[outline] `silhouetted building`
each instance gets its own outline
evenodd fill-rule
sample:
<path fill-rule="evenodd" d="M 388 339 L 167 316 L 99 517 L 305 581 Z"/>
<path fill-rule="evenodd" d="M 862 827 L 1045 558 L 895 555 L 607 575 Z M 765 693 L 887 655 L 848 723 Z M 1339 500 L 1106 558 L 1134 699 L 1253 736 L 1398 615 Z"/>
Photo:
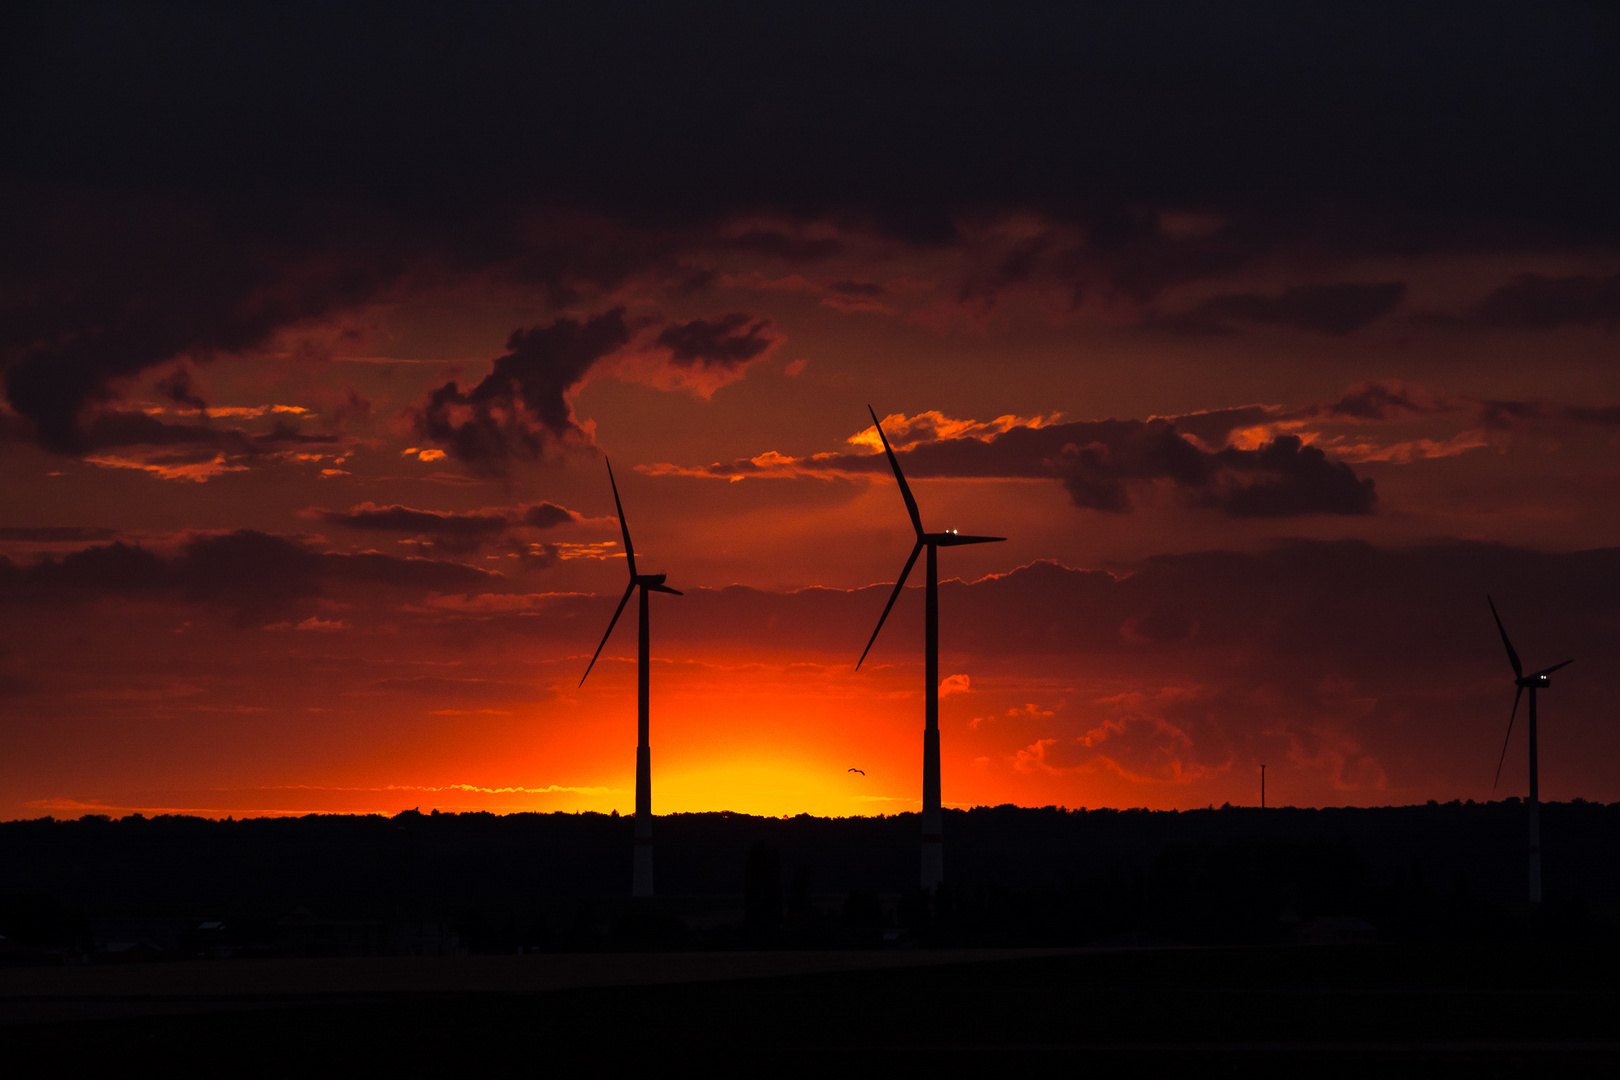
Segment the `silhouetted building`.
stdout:
<path fill-rule="evenodd" d="M 465 955 L 468 951 L 461 941 L 460 935 L 443 922 L 431 920 L 417 921 L 396 921 L 388 923 L 387 932 L 388 952 L 393 955 L 440 956 L 449 955 Z"/>
<path fill-rule="evenodd" d="M 382 922 L 367 920 L 342 920 L 322 918 L 302 907 L 278 920 L 285 951 L 293 956 L 365 956 L 382 955 L 387 952 L 387 930 Z"/>

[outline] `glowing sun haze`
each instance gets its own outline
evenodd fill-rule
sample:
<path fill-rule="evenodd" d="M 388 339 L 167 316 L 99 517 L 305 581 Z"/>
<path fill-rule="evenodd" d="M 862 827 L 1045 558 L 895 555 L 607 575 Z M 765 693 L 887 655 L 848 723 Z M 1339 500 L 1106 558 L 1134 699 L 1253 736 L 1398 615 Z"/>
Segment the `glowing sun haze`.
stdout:
<path fill-rule="evenodd" d="M 921 588 L 906 589 L 860 673 L 853 668 L 915 537 L 865 409 L 876 408 L 931 529 L 1007 536 L 1008 542 L 941 551 L 941 718 L 945 804 L 1185 807 L 1256 801 L 1264 762 L 1270 802 L 1337 806 L 1488 797 L 1513 690 L 1487 592 L 1531 668 L 1576 658 L 1541 701 L 1542 798 L 1620 800 L 1614 652 L 1620 645 L 1620 222 L 1615 117 L 1613 13 L 1569 5 L 1405 14 L 1401 49 L 1362 5 L 1246 18 L 1243 7 L 1168 6 L 1163 16 L 902 7 L 793 12 L 693 5 L 488 12 L 462 21 L 406 4 L 385 41 L 359 15 L 295 6 L 178 19 L 44 7 L 8 16 L 18 49 L 0 250 L 0 818 L 139 811 L 233 815 L 445 809 L 630 811 L 635 784 L 635 617 L 628 609 L 586 685 L 578 682 L 624 588 L 625 564 L 603 455 L 612 458 L 641 569 L 686 594 L 652 596 L 653 809 L 852 815 L 918 809 L 923 695 Z M 1497 796 L 1523 793 L 1524 747 L 1516 736 Z"/>

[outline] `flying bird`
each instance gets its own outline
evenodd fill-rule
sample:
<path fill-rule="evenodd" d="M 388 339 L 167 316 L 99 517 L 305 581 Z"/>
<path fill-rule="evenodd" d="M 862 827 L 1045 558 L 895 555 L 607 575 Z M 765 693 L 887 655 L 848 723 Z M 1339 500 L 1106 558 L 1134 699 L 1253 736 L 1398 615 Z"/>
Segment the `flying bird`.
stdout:
<path fill-rule="evenodd" d="M 859 773 L 864 776 L 865 774 L 864 770 L 852 767 L 848 769 L 847 768 L 847 772 Z"/>

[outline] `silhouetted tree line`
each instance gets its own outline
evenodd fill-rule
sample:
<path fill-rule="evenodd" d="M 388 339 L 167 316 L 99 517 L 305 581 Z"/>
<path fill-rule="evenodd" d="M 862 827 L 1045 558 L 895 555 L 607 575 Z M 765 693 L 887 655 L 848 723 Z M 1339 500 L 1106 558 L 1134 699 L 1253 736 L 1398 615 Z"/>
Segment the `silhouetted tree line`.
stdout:
<path fill-rule="evenodd" d="M 1533 914 L 1524 907 L 1524 807 L 1512 798 L 1502 803 L 1321 810 L 1231 808 L 1170 812 L 1001 807 L 946 812 L 947 882 L 932 898 L 916 890 L 918 822 L 914 814 L 867 818 L 763 818 L 731 813 L 676 814 L 657 819 L 657 900 L 646 904 L 628 900 L 632 819 L 602 814 L 421 814 L 223 820 L 175 816 L 0 822 L 0 962 L 77 952 L 101 958 L 656 948 L 870 947 L 916 944 L 1202 944 L 1338 940 L 1373 933 L 1383 940 L 1608 934 L 1620 901 L 1620 807 L 1576 801 L 1542 807 L 1547 901 Z"/>

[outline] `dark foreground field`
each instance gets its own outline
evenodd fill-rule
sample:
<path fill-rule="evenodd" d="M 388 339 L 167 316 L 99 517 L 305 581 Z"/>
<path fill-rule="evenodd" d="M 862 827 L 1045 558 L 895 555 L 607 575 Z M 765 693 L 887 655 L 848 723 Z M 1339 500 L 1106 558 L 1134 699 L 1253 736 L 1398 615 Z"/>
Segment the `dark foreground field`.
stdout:
<path fill-rule="evenodd" d="M 432 1073 L 554 1073 L 561 1068 L 607 1074 L 630 1065 L 723 1074 L 1024 1073 L 1054 1069 L 1186 1069 L 1202 1077 L 1296 1072 L 1300 1075 L 1616 1075 L 1620 1065 L 1620 996 L 1612 979 L 1620 952 L 1614 945 L 1397 945 L 984 953 L 961 952 L 619 954 L 249 961 L 0 971 L 0 1034 L 13 1061 L 25 1053 L 69 1072 L 133 1064 L 179 1074 Z"/>
<path fill-rule="evenodd" d="M 0 1060 L 48 1060 L 72 1075 L 94 1069 L 216 1075 L 616 1073 L 631 1065 L 674 1075 L 1013 1074 L 1061 1069 L 1197 1076 L 1620 1075 L 1620 862 L 1620 805 L 1550 804 L 1543 815 L 1547 901 L 1525 903 L 1524 807 L 1508 802 L 1357 810 L 1215 810 L 1168 813 L 985 808 L 947 813 L 948 881 L 932 898 L 918 892 L 916 816 L 852 819 L 679 815 L 656 819 L 659 897 L 629 902 L 630 820 L 598 815 L 415 814 L 238 822 L 175 818 L 0 823 Z"/>

